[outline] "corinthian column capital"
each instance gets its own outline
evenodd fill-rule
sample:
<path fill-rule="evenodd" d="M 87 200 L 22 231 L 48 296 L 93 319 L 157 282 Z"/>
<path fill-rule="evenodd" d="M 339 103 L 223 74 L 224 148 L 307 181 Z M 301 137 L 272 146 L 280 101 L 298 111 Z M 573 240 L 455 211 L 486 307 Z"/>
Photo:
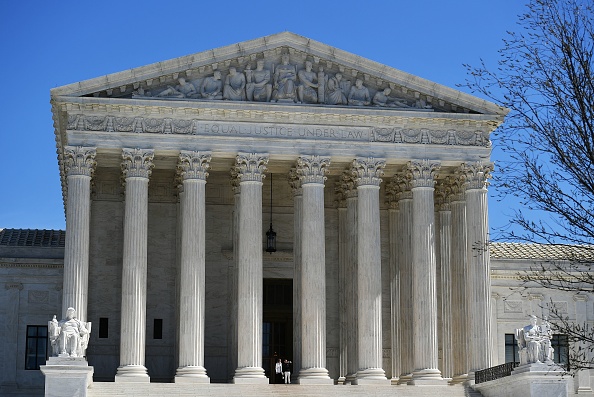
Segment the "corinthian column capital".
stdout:
<path fill-rule="evenodd" d="M 413 160 L 408 163 L 407 166 L 408 171 L 412 174 L 412 188 L 423 187 L 434 187 L 435 181 L 436 172 L 441 168 L 441 164 L 437 161 L 423 160 Z"/>
<path fill-rule="evenodd" d="M 311 155 L 312 156 L 300 156 L 297 160 L 297 172 L 302 185 L 305 184 L 314 183 L 323 184 L 327 178 L 325 175 L 328 171 L 328 167 L 330 164 L 330 159 L 331 158 Z"/>
<path fill-rule="evenodd" d="M 480 161 L 471 164 L 469 163 L 462 163 L 460 170 L 464 175 L 466 180 L 464 185 L 466 190 L 475 189 L 485 189 L 488 185 L 488 178 L 490 178 L 490 174 L 494 168 L 493 163 L 486 163 Z"/>
<path fill-rule="evenodd" d="M 67 176 L 74 175 L 80 175 L 92 177 L 94 173 L 96 165 L 95 157 L 96 155 L 96 151 L 95 147 L 69 146 L 64 147 L 64 167 Z"/>
<path fill-rule="evenodd" d="M 124 178 L 134 177 L 149 178 L 152 172 L 153 165 L 154 151 L 151 149 L 143 149 L 137 148 L 133 149 L 127 148 L 122 148 L 122 158 L 123 160 L 121 166 Z"/>
<path fill-rule="evenodd" d="M 235 169 L 241 182 L 251 181 L 262 182 L 265 177 L 264 173 L 267 169 L 266 165 L 268 164 L 269 158 L 267 154 L 249 153 L 237 153 L 235 165 Z"/>
<path fill-rule="evenodd" d="M 182 180 L 195 179 L 206 180 L 209 174 L 208 171 L 210 169 L 211 153 L 209 152 L 186 151 L 182 150 L 180 153 L 178 160 L 177 171 Z"/>
<path fill-rule="evenodd" d="M 288 181 L 294 196 L 298 196 L 302 194 L 301 182 L 296 168 L 291 168 L 289 171 L 288 177 Z"/>
<path fill-rule="evenodd" d="M 351 170 L 352 173 L 355 177 L 357 186 L 370 185 L 379 186 L 382 181 L 381 177 L 385 174 L 383 170 L 386 164 L 384 159 L 378 159 L 370 157 L 368 158 L 357 158 L 353 160 Z"/>
<path fill-rule="evenodd" d="M 451 211 L 451 185 L 449 182 L 449 176 L 446 180 L 442 181 L 436 185 L 435 190 L 435 201 L 437 208 L 441 211 Z"/>

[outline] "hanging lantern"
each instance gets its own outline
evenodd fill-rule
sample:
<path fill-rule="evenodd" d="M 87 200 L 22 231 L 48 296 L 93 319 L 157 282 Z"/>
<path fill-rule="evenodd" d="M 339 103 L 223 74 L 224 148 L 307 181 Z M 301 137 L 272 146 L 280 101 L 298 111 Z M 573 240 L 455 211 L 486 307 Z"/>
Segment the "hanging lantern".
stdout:
<path fill-rule="evenodd" d="M 271 253 L 276 252 L 276 232 L 274 232 L 272 225 L 272 174 L 270 174 L 270 227 L 268 231 L 266 232 L 267 240 L 266 252 L 267 252 Z"/>

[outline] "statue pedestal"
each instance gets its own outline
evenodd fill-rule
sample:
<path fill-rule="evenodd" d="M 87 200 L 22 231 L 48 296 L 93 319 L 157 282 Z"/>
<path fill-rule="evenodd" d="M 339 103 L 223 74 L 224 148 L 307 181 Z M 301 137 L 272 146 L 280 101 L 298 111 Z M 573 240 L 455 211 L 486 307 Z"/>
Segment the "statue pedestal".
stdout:
<path fill-rule="evenodd" d="M 87 360 L 83 358 L 61 357 L 50 357 L 46 364 L 39 368 L 45 376 L 45 397 L 64 397 L 68 396 L 75 397 L 87 397 L 87 389 L 92 383 L 93 367 L 88 365 Z"/>
<path fill-rule="evenodd" d="M 563 369 L 555 364 L 533 363 L 520 366 L 515 369 L 510 376 L 474 385 L 474 389 L 479 391 L 485 397 L 513 397 L 517 396 L 530 397 L 552 396 L 559 397 L 567 397 L 569 388 L 568 383 L 568 377 Z"/>

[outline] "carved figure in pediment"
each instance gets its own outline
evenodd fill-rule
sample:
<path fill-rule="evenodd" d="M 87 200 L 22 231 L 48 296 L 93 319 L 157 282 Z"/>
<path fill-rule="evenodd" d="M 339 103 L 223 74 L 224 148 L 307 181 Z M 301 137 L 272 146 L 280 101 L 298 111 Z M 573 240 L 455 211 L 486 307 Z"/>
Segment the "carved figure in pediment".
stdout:
<path fill-rule="evenodd" d="M 391 88 L 387 87 L 382 91 L 378 91 L 374 96 L 372 102 L 374 106 L 383 107 L 411 107 L 404 102 L 406 101 L 395 98 L 390 98 Z"/>
<path fill-rule="evenodd" d="M 203 99 L 215 100 L 216 99 L 223 99 L 222 90 L 221 71 L 216 70 L 212 76 L 204 78 L 200 89 L 200 93 Z"/>
<path fill-rule="evenodd" d="M 327 75 L 325 75 L 323 67 L 320 66 L 318 70 L 317 76 L 318 86 L 317 92 L 318 94 L 318 102 L 321 103 L 325 103 L 325 93 L 326 87 Z"/>
<path fill-rule="evenodd" d="M 223 99 L 239 101 L 244 101 L 246 98 L 245 90 L 246 84 L 246 77 L 241 73 L 237 73 L 236 67 L 232 67 L 229 69 L 229 73 L 226 78 L 223 93 Z"/>
<path fill-rule="evenodd" d="M 345 82 L 342 79 L 342 74 L 338 73 L 333 77 L 329 77 L 326 86 L 325 99 L 325 103 L 331 105 L 347 105 L 347 97 L 342 88 L 340 84 Z"/>
<path fill-rule="evenodd" d="M 371 99 L 369 91 L 363 84 L 363 81 L 360 79 L 356 79 L 355 86 L 351 87 L 348 97 L 348 104 L 358 106 L 366 106 L 371 103 Z"/>
<path fill-rule="evenodd" d="M 285 102 L 296 102 L 296 94 L 295 83 L 297 76 L 296 67 L 289 63 L 289 55 L 284 53 L 281 57 L 281 64 L 276 67 L 274 74 L 274 84 L 272 96 L 272 99 L 278 102 L 280 101 Z"/>
<path fill-rule="evenodd" d="M 271 98 L 272 86 L 270 83 L 271 76 L 270 71 L 264 68 L 264 60 L 258 60 L 256 69 L 252 71 L 249 65 L 247 67 L 245 73 L 247 83 L 246 84 L 246 95 L 248 101 L 269 102 Z"/>
<path fill-rule="evenodd" d="M 303 103 L 318 103 L 318 85 L 315 81 L 319 80 L 318 79 L 317 73 L 312 71 L 312 63 L 309 61 L 305 61 L 305 68 L 299 71 L 298 74 L 300 84 L 297 89 L 299 101 Z"/>
<path fill-rule="evenodd" d="M 135 92 L 134 90 L 132 96 L 133 98 L 138 97 L 151 97 L 152 95 L 151 91 L 145 91 L 143 87 L 140 86 Z"/>
<path fill-rule="evenodd" d="M 169 85 L 164 91 L 162 91 L 154 96 L 158 97 L 186 98 L 192 97 L 193 94 L 196 94 L 196 90 L 194 86 L 183 78 L 178 78 L 178 85 L 174 87 Z"/>
<path fill-rule="evenodd" d="M 417 101 L 416 99 L 415 105 L 414 107 L 418 109 L 432 109 L 432 106 L 426 103 L 427 102 L 423 99 L 418 99 Z"/>

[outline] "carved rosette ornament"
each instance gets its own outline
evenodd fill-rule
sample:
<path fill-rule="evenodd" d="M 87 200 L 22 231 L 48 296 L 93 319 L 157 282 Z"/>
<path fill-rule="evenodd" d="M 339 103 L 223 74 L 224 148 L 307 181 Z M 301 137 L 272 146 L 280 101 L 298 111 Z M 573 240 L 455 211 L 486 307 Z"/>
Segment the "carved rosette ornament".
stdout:
<path fill-rule="evenodd" d="M 460 168 L 461 172 L 465 175 L 466 180 L 464 186 L 466 190 L 475 189 L 486 189 L 488 185 L 488 178 L 490 178 L 490 175 L 494 168 L 493 163 L 485 163 L 480 161 L 472 164 L 467 163 L 463 163 Z"/>
<path fill-rule="evenodd" d="M 148 179 L 152 173 L 154 153 L 153 149 L 141 149 L 137 148 L 133 149 L 125 148 L 121 150 L 123 159 L 121 167 L 123 172 L 124 179 L 133 177 L 146 178 Z"/>
<path fill-rule="evenodd" d="M 302 185 L 311 183 L 324 184 L 327 178 L 325 175 L 328 171 L 328 167 L 330 164 L 330 159 L 331 158 L 311 155 L 313 156 L 302 156 L 297 159 L 297 171 Z"/>
<path fill-rule="evenodd" d="M 418 161 L 412 161 L 408 162 L 407 167 L 412 175 L 412 188 L 424 187 L 428 187 L 433 188 L 435 184 L 435 180 L 436 172 L 440 169 L 441 165 L 439 162 L 435 161 L 426 160 Z"/>
<path fill-rule="evenodd" d="M 352 161 L 351 173 L 355 178 L 357 186 L 370 185 L 380 186 L 382 180 L 381 178 L 384 174 L 383 168 L 386 166 L 385 160 L 370 157 L 368 158 L 358 158 Z"/>
<path fill-rule="evenodd" d="M 236 157 L 235 170 L 241 182 L 251 181 L 262 182 L 265 177 L 264 173 L 265 173 L 267 169 L 266 165 L 268 164 L 269 158 L 267 154 L 249 153 L 239 153 Z"/>
<path fill-rule="evenodd" d="M 210 169 L 211 153 L 209 152 L 185 151 L 182 150 L 180 153 L 177 167 L 177 171 L 182 180 L 195 179 L 206 180 L 209 174 L 208 171 Z"/>
<path fill-rule="evenodd" d="M 96 165 L 95 157 L 96 155 L 96 148 L 77 146 L 78 147 L 68 146 L 64 147 L 64 168 L 67 176 L 76 175 L 80 175 L 92 177 L 94 173 Z"/>
<path fill-rule="evenodd" d="M 294 196 L 297 196 L 302 194 L 301 180 L 300 181 L 299 175 L 296 168 L 291 168 L 289 171 L 288 177 L 288 181 Z"/>

